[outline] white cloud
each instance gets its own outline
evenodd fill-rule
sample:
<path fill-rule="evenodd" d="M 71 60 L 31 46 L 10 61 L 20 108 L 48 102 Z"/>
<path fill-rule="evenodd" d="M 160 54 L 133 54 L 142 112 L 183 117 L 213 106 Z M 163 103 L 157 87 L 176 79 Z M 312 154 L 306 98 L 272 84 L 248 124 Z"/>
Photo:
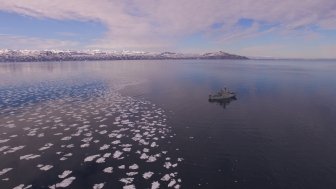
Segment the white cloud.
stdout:
<path fill-rule="evenodd" d="M 78 48 L 79 44 L 78 42 L 62 40 L 48 39 L 43 39 L 32 37 L 19 36 L 11 35 L 6 35 L 0 34 L 0 39 L 1 43 L 0 44 L 0 48 L 17 49 L 31 49 L 32 47 L 37 50 L 48 49 L 71 49 Z"/>
<path fill-rule="evenodd" d="M 12 12 L 39 18 L 49 18 L 62 20 L 69 19 L 97 21 L 102 23 L 107 27 L 107 31 L 104 36 L 88 46 L 89 47 L 107 48 L 152 49 L 163 49 L 174 46 L 182 37 L 199 32 L 205 33 L 213 41 L 224 43 L 228 41 L 239 40 L 265 34 L 259 31 L 261 25 L 256 23 L 268 23 L 276 25 L 266 32 L 289 32 L 298 28 L 310 26 L 317 26 L 324 29 L 336 29 L 336 25 L 335 18 L 336 0 L 302 0 L 300 1 L 288 0 L 210 0 L 206 1 L 202 0 L 101 0 L 97 1 L 87 0 L 59 0 L 55 1 L 37 0 L 32 1 L 22 0 L 11 1 L 5 0 L 0 0 L 0 10 Z M 236 25 L 239 19 L 247 18 L 256 21 L 251 28 L 240 28 Z M 218 30 L 210 27 L 215 23 L 219 23 L 223 24 L 223 30 Z"/>
<path fill-rule="evenodd" d="M 247 56 L 256 57 L 280 58 L 313 58 L 311 59 L 326 58 L 335 59 L 336 57 L 335 53 L 333 52 L 336 52 L 336 45 L 326 45 L 308 46 L 300 47 L 296 45 L 297 46 L 290 46 L 283 44 L 265 44 L 261 45 L 258 45 L 246 47 L 241 49 L 240 52 Z"/>

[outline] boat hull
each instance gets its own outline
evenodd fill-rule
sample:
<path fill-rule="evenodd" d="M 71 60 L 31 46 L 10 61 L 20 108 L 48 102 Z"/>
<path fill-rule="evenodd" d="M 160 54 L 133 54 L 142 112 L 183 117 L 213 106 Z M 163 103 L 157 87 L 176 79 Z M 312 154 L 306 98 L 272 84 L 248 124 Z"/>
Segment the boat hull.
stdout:
<path fill-rule="evenodd" d="M 235 97 L 235 94 L 224 94 L 226 95 L 221 95 L 219 96 L 215 95 L 211 95 L 209 96 L 209 100 L 223 100 L 233 98 Z"/>

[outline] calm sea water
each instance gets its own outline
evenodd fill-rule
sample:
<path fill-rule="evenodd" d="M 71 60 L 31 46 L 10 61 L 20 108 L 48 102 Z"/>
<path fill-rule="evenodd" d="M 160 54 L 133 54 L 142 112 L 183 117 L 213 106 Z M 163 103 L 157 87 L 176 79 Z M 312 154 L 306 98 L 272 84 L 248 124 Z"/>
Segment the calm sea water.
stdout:
<path fill-rule="evenodd" d="M 0 188 L 60 188 L 192 188 L 283 189 L 336 188 L 336 61 L 228 60 L 168 60 L 166 61 L 135 61 L 8 63 L 0 65 Z M 237 99 L 224 103 L 208 103 L 208 95 L 224 87 L 229 88 L 237 93 Z"/>

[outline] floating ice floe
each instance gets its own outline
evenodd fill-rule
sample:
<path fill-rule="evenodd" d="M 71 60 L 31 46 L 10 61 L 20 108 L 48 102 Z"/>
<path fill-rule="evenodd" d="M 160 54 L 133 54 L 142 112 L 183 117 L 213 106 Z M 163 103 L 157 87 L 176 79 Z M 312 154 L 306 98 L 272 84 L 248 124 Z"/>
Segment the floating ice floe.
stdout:
<path fill-rule="evenodd" d="M 5 168 L 0 171 L 0 176 L 3 175 L 8 172 L 12 170 L 14 168 Z"/>
<path fill-rule="evenodd" d="M 123 189 L 135 189 L 137 188 L 133 185 L 127 185 L 123 186 Z"/>
<path fill-rule="evenodd" d="M 171 187 L 175 185 L 176 183 L 175 179 L 173 179 L 169 182 L 168 187 Z"/>
<path fill-rule="evenodd" d="M 103 188 L 105 184 L 103 183 L 99 183 L 101 184 L 94 184 L 93 189 L 102 189 Z"/>
<path fill-rule="evenodd" d="M 9 150 L 4 152 L 4 154 L 13 153 L 24 148 L 26 146 L 22 145 L 20 146 L 14 147 L 10 149 Z"/>
<path fill-rule="evenodd" d="M 68 153 L 63 156 L 69 157 L 73 155 L 72 153 Z"/>
<path fill-rule="evenodd" d="M 156 142 L 152 142 L 151 145 L 152 148 L 157 146 Z"/>
<path fill-rule="evenodd" d="M 53 165 L 42 165 L 42 167 L 38 167 L 41 169 L 39 170 L 46 171 L 47 171 L 51 169 L 52 167 L 53 169 Z"/>
<path fill-rule="evenodd" d="M 84 161 L 84 162 L 88 162 L 92 161 L 97 158 L 100 157 L 100 154 L 95 154 L 97 155 L 92 155 L 85 158 Z"/>
<path fill-rule="evenodd" d="M 176 189 L 180 189 L 181 187 L 181 185 L 177 184 L 173 187 Z"/>
<path fill-rule="evenodd" d="M 17 186 L 12 189 L 27 189 L 32 188 L 32 185 L 25 186 L 24 184 L 21 184 Z"/>
<path fill-rule="evenodd" d="M 140 167 L 136 164 L 132 164 L 134 165 L 129 166 L 129 170 L 130 169 L 134 170 L 139 168 Z"/>
<path fill-rule="evenodd" d="M 147 162 L 155 162 L 157 159 L 155 156 L 149 156 Z"/>
<path fill-rule="evenodd" d="M 27 160 L 34 159 L 40 157 L 40 155 L 28 154 L 29 155 L 20 156 L 20 158 L 18 159 L 22 160 L 25 159 L 23 160 Z"/>
<path fill-rule="evenodd" d="M 83 144 L 79 147 L 83 148 L 88 147 L 91 145 L 88 143 L 84 143 L 86 144 Z"/>
<path fill-rule="evenodd" d="M 133 176 L 138 174 L 138 172 L 127 172 L 126 175 L 129 176 Z"/>
<path fill-rule="evenodd" d="M 169 174 L 164 175 L 161 179 L 163 181 L 169 181 L 170 179 L 170 178 Z"/>
<path fill-rule="evenodd" d="M 110 143 L 112 144 L 116 144 L 114 145 L 121 143 L 120 140 L 116 140 L 112 142 Z"/>
<path fill-rule="evenodd" d="M 101 157 L 97 159 L 96 162 L 97 163 L 104 163 L 105 162 L 105 158 L 103 157 Z"/>
<path fill-rule="evenodd" d="M 101 146 L 99 150 L 105 150 L 109 148 L 110 146 L 111 145 L 103 144 L 105 145 Z"/>
<path fill-rule="evenodd" d="M 111 153 L 106 153 L 102 156 L 105 158 L 107 158 L 111 156 Z"/>
<path fill-rule="evenodd" d="M 65 136 L 67 137 L 64 137 L 60 140 L 66 141 L 71 139 L 73 137 L 69 136 Z"/>
<path fill-rule="evenodd" d="M 64 172 L 60 175 L 57 176 L 62 179 L 68 176 L 68 175 L 72 173 L 72 171 L 68 170 L 67 170 L 63 171 Z"/>
<path fill-rule="evenodd" d="M 117 159 L 121 158 L 119 157 L 124 153 L 122 152 L 121 152 L 117 150 L 118 151 L 115 151 L 114 155 L 113 153 L 113 158 Z"/>
<path fill-rule="evenodd" d="M 4 146 L 0 147 L 0 152 L 1 152 L 9 148 L 11 146 Z"/>
<path fill-rule="evenodd" d="M 152 189 L 158 189 L 160 185 L 160 183 L 156 181 L 154 181 L 153 183 L 152 181 L 151 188 Z"/>
<path fill-rule="evenodd" d="M 65 188 L 69 186 L 75 179 L 75 177 L 70 177 L 65 179 L 59 183 L 55 184 L 51 186 L 49 186 L 50 189 L 63 188 Z"/>
<path fill-rule="evenodd" d="M 171 169 L 169 168 L 173 165 L 169 162 L 165 162 L 163 166 L 167 169 Z"/>
<path fill-rule="evenodd" d="M 140 159 L 148 159 L 149 157 L 147 154 L 143 153 L 142 153 L 140 157 Z"/>
<path fill-rule="evenodd" d="M 113 171 L 113 167 L 108 167 L 104 169 L 103 172 L 108 173 L 112 173 Z"/>
<path fill-rule="evenodd" d="M 154 173 L 152 172 L 147 172 L 143 174 L 143 178 L 146 179 L 147 179 L 151 178 Z"/>
<path fill-rule="evenodd" d="M 11 139 L 2 139 L 1 141 L 0 139 L 0 144 L 3 143 L 7 142 Z"/>
<path fill-rule="evenodd" d="M 42 147 L 37 150 L 42 151 L 48 149 L 52 146 L 54 145 L 52 143 L 48 143 L 46 144 Z"/>
<path fill-rule="evenodd" d="M 120 182 L 122 182 L 126 184 L 129 184 L 133 182 L 134 178 L 124 178 L 120 179 Z"/>

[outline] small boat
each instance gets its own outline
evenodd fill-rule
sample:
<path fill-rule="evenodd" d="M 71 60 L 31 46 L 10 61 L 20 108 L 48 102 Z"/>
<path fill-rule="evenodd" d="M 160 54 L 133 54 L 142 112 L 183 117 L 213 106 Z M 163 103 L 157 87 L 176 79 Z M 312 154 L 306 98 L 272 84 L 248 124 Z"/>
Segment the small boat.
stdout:
<path fill-rule="evenodd" d="M 233 92 L 228 90 L 229 89 L 224 88 L 224 91 L 222 88 L 218 93 L 211 95 L 210 93 L 209 98 L 210 101 L 218 100 L 222 100 L 234 98 L 237 95 Z"/>

